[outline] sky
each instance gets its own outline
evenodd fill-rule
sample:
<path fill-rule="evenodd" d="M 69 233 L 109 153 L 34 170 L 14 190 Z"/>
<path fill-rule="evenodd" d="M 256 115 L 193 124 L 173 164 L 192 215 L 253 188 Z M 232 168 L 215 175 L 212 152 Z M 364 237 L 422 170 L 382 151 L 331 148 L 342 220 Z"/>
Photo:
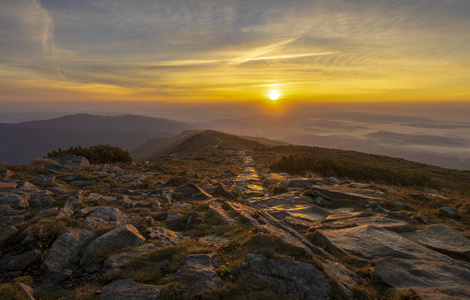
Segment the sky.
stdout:
<path fill-rule="evenodd" d="M 329 0 L 325 1 L 245 0 L 184 1 L 180 0 L 67 0 L 0 0 L 0 102 L 19 103 L 81 102 L 88 103 L 108 101 L 184 103 L 216 102 L 221 103 L 270 101 L 267 96 L 270 90 L 278 90 L 281 96 L 278 101 L 290 102 L 381 101 L 395 102 L 418 101 L 470 102 L 470 0 Z"/>

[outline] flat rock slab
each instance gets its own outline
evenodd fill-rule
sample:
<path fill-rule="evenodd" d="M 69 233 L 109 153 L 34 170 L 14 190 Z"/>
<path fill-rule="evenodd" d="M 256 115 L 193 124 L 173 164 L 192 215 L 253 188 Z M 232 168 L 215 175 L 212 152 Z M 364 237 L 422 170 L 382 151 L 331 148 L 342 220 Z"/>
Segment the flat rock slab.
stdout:
<path fill-rule="evenodd" d="M 470 264 L 452 258 L 428 248 L 424 247 L 389 230 L 372 226 L 361 226 L 353 228 L 337 230 L 318 230 L 314 238 L 316 242 L 323 245 L 331 252 L 339 255 L 344 254 L 370 261 L 374 267 L 371 276 L 397 289 L 404 289 L 413 288 L 426 299 L 470 299 Z"/>
<path fill-rule="evenodd" d="M 318 186 L 313 186 L 311 189 L 310 194 L 315 197 L 320 196 L 330 201 L 332 207 L 351 206 L 363 206 L 370 201 L 376 201 L 382 199 L 383 197 L 367 194 L 363 193 L 360 189 L 356 189 L 350 188 L 343 186 L 334 186 L 327 188 L 322 187 Z"/>
<path fill-rule="evenodd" d="M 361 283 L 359 276 L 353 271 L 349 269 L 342 264 L 329 260 L 325 260 L 322 264 L 324 271 L 328 274 L 330 278 L 333 278 L 348 296 L 353 297 L 353 288 Z"/>
<path fill-rule="evenodd" d="M 344 254 L 367 260 L 379 259 L 384 257 L 410 259 L 423 259 L 441 261 L 452 261 L 449 257 L 432 250 L 419 245 L 412 241 L 403 237 L 396 233 L 386 229 L 369 225 L 337 230 L 317 230 L 314 239 L 315 243 L 323 246 L 330 252 L 336 254 Z"/>
<path fill-rule="evenodd" d="M 101 296 L 98 298 L 101 300 L 127 300 L 131 299 L 142 300 L 151 300 L 158 299 L 161 291 L 161 286 L 137 283 L 131 279 L 123 279 L 114 282 L 110 284 L 103 287 Z"/>
<path fill-rule="evenodd" d="M 470 259 L 470 239 L 463 237 L 448 227 L 440 224 L 429 226 L 424 229 L 400 234 L 404 237 L 443 253 L 464 256 Z"/>
<path fill-rule="evenodd" d="M 410 231 L 414 230 L 413 226 L 407 222 L 402 220 L 393 219 L 386 217 L 382 215 L 372 215 L 374 216 L 361 217 L 357 218 L 341 219 L 331 222 L 324 222 L 323 225 L 325 228 L 332 229 L 339 229 L 371 225 L 375 227 L 383 228 L 397 232 L 403 232 Z"/>
<path fill-rule="evenodd" d="M 289 292 L 303 299 L 310 299 L 314 300 L 323 299 L 330 299 L 330 286 L 327 278 L 319 269 L 312 264 L 286 259 L 270 259 L 263 255 L 256 254 L 250 254 L 245 258 L 245 262 L 241 267 L 244 271 L 252 273 L 255 276 L 267 282 L 278 286 L 281 290 Z"/>

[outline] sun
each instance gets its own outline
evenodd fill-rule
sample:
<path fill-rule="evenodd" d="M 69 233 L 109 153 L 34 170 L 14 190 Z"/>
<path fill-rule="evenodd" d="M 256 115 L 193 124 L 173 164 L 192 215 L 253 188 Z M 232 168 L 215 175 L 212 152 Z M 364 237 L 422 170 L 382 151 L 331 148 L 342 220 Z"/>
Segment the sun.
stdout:
<path fill-rule="evenodd" d="M 276 90 L 271 90 L 269 93 L 269 98 L 274 101 L 278 99 L 280 97 L 280 93 Z"/>

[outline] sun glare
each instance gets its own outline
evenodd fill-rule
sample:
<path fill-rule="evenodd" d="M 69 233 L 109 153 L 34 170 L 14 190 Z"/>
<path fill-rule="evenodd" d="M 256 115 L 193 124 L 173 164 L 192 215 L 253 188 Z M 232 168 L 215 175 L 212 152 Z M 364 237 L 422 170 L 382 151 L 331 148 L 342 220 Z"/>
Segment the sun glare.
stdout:
<path fill-rule="evenodd" d="M 269 94 L 269 98 L 274 101 L 278 99 L 280 97 L 280 93 L 276 90 L 271 90 Z"/>

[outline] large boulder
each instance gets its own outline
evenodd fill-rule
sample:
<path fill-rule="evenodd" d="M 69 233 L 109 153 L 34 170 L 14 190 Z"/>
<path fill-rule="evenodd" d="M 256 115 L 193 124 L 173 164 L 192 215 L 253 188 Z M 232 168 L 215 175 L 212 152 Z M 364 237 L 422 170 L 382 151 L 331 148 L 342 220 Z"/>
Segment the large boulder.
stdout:
<path fill-rule="evenodd" d="M 14 226 L 10 226 L 0 230 L 0 246 L 3 244 L 15 235 L 18 231 L 18 229 Z"/>
<path fill-rule="evenodd" d="M 212 196 L 202 189 L 196 185 L 192 183 L 187 183 L 177 189 L 175 197 L 176 197 L 176 200 L 181 201 L 197 201 L 210 199 L 213 197 Z"/>
<path fill-rule="evenodd" d="M 269 283 L 276 285 L 282 290 L 293 294 L 303 299 L 326 299 L 330 300 L 330 286 L 327 278 L 315 265 L 288 259 L 278 259 L 272 258 L 270 259 L 263 255 L 257 254 L 250 254 L 245 258 L 245 262 L 241 268 L 245 271 L 251 273 L 255 276 Z"/>
<path fill-rule="evenodd" d="M 103 287 L 101 296 L 98 298 L 101 300 L 127 300 L 131 299 L 146 300 L 151 300 L 158 299 L 161 291 L 161 287 L 160 286 L 145 284 L 138 283 L 129 278 L 116 281 Z"/>
<path fill-rule="evenodd" d="M 109 271 L 111 271 L 115 269 L 120 268 L 125 265 L 131 261 L 137 256 L 144 253 L 150 252 L 158 248 L 152 243 L 148 243 L 141 246 L 135 248 L 129 251 L 113 255 L 107 259 L 105 261 L 103 266 Z"/>
<path fill-rule="evenodd" d="M 447 254 L 464 256 L 470 259 L 470 239 L 465 238 L 446 226 L 441 224 L 437 224 L 435 225 L 429 226 L 421 230 L 400 234 L 404 237 L 433 249 Z"/>
<path fill-rule="evenodd" d="M 85 264 L 87 260 L 91 255 L 98 254 L 112 250 L 126 247 L 131 246 L 135 246 L 145 242 L 145 239 L 133 225 L 128 224 L 115 229 L 108 232 L 102 235 L 97 238 L 87 246 L 85 250 L 80 263 Z"/>
<path fill-rule="evenodd" d="M 69 228 L 66 232 L 60 235 L 55 241 L 49 250 L 46 258 L 43 263 L 43 268 L 52 276 L 60 279 L 64 279 L 72 273 L 70 269 L 79 261 L 79 252 L 96 237 L 95 233 L 90 231 L 71 228 Z"/>
<path fill-rule="evenodd" d="M 76 207 L 84 201 L 84 195 L 82 190 L 78 191 L 75 195 L 68 197 L 65 203 L 63 208 L 59 211 L 58 216 L 62 217 L 67 216 L 72 216 L 75 212 L 75 207 Z"/>
<path fill-rule="evenodd" d="M 91 164 L 89 162 L 85 157 L 81 156 L 78 156 L 65 153 L 61 153 L 61 154 L 51 158 L 53 160 L 60 164 L 60 165 L 71 166 L 85 167 Z"/>
<path fill-rule="evenodd" d="M 195 296 L 210 290 L 224 288 L 222 289 L 227 289 L 227 287 L 214 270 L 212 263 L 212 261 L 215 257 L 215 254 L 199 254 L 197 255 L 193 255 L 187 256 L 183 264 L 176 274 L 179 276 L 178 282 L 186 288 L 186 292 L 191 296 Z"/>
<path fill-rule="evenodd" d="M 97 229 L 103 227 L 114 226 L 118 226 L 122 225 L 127 224 L 130 218 L 129 214 L 117 208 L 111 207 L 95 207 L 93 212 L 89 214 L 83 222 L 81 227 L 88 229 Z"/>

